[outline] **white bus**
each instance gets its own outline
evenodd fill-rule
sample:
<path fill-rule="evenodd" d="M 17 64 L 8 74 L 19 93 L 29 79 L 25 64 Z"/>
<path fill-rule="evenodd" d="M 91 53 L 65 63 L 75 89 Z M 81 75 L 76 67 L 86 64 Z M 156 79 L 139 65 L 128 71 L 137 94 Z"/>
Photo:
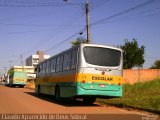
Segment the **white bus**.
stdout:
<path fill-rule="evenodd" d="M 82 44 L 80 45 L 72 48 L 62 52 L 48 59 L 43 62 L 38 64 L 37 69 L 37 74 L 35 91 L 38 95 L 42 93 L 44 94 L 55 95 L 56 101 L 60 100 L 61 97 L 64 97 L 69 98 L 67 97 L 82 98 L 85 104 L 91 104 L 99 97 L 122 97 L 122 84 L 123 80 L 122 79 L 123 57 L 123 53 L 121 49 L 116 47 L 102 45 L 92 44 Z"/>

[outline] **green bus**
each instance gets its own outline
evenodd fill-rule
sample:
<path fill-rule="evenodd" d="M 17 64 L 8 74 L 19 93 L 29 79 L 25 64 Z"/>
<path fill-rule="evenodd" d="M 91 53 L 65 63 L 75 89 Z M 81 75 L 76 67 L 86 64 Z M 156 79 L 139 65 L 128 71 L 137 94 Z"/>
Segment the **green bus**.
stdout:
<path fill-rule="evenodd" d="M 44 94 L 55 95 L 55 99 L 58 101 L 61 97 L 68 98 L 82 98 L 85 104 L 91 104 L 99 97 L 122 97 L 122 85 L 123 81 L 122 77 L 123 63 L 123 53 L 122 49 L 115 47 L 102 45 L 92 44 L 82 44 L 78 46 L 71 48 L 56 55 L 38 64 L 37 69 L 37 76 L 35 84 L 35 91 L 38 95 L 42 93 Z"/>
<path fill-rule="evenodd" d="M 8 74 L 8 76 L 6 80 L 5 84 L 9 86 L 15 86 L 24 87 L 26 85 L 27 79 L 27 73 L 22 71 L 13 71 L 12 73 Z"/>

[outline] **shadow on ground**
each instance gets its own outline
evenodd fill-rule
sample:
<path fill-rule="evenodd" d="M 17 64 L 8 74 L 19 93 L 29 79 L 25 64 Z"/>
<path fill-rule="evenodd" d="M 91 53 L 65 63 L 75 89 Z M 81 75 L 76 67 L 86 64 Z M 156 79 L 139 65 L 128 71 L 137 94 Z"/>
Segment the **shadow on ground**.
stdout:
<path fill-rule="evenodd" d="M 44 95 L 44 94 L 40 96 L 38 96 L 33 92 L 25 92 L 25 93 L 37 98 L 41 99 L 42 100 L 56 104 L 63 105 L 61 106 L 74 107 L 80 106 L 84 107 L 85 106 L 90 107 L 101 106 L 95 103 L 91 105 L 85 105 L 82 100 L 78 99 L 68 98 L 61 98 L 63 99 L 59 102 L 56 102 L 55 97 L 51 95 Z"/>

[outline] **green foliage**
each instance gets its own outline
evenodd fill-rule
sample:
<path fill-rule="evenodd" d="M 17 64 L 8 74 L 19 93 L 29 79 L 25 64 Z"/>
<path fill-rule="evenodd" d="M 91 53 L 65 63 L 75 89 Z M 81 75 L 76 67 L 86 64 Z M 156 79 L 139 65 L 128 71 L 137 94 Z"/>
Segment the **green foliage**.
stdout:
<path fill-rule="evenodd" d="M 74 47 L 75 47 L 82 43 L 86 43 L 86 39 L 84 38 L 80 38 L 80 37 L 76 39 L 71 42 L 73 48 Z"/>
<path fill-rule="evenodd" d="M 156 60 L 158 61 L 155 61 L 154 65 L 152 65 L 151 69 L 160 69 L 160 60 Z"/>
<path fill-rule="evenodd" d="M 143 63 L 145 62 L 144 58 L 144 54 L 145 48 L 144 46 L 139 47 L 138 44 L 137 40 L 136 39 L 132 39 L 134 40 L 130 42 L 127 40 L 125 40 L 125 44 L 121 46 L 119 46 L 123 49 L 124 53 L 124 69 L 131 69 L 133 67 L 142 67 Z"/>
<path fill-rule="evenodd" d="M 160 83 L 160 79 L 156 79 L 151 81 L 150 81 L 142 83 L 142 82 L 137 83 L 133 85 L 127 84 L 123 85 L 123 94 L 124 94 L 122 98 L 103 99 L 98 99 L 98 103 L 99 102 L 102 104 L 106 104 L 113 105 L 119 107 L 133 108 L 137 109 L 144 110 L 160 114 L 160 93 L 159 95 L 160 91 L 159 89 Z"/>
<path fill-rule="evenodd" d="M 13 68 L 12 70 L 11 68 L 8 72 L 9 75 L 12 76 L 13 76 L 14 72 Z"/>

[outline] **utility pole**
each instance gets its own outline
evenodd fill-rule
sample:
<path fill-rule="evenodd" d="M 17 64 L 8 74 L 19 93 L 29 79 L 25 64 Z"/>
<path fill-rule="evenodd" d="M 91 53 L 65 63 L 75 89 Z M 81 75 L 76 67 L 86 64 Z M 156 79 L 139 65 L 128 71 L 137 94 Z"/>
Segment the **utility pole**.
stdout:
<path fill-rule="evenodd" d="M 23 57 L 21 53 L 21 59 L 22 71 L 24 71 L 23 61 Z"/>
<path fill-rule="evenodd" d="M 5 72 L 5 76 L 6 74 L 7 67 L 4 67 Z"/>
<path fill-rule="evenodd" d="M 8 61 L 10 64 L 10 69 L 12 66 L 12 62 L 15 62 L 13 61 Z"/>
<path fill-rule="evenodd" d="M 86 0 L 85 6 L 86 18 L 86 22 L 87 36 L 87 43 L 91 43 L 91 39 L 90 26 L 90 22 L 89 9 L 89 0 Z M 68 2 L 70 0 L 63 0 L 64 2 Z"/>
<path fill-rule="evenodd" d="M 86 22 L 87 36 L 87 43 L 91 43 L 91 39 L 90 28 L 90 22 L 89 9 L 89 2 L 90 1 L 86 0 L 85 9 L 86 7 Z"/>

